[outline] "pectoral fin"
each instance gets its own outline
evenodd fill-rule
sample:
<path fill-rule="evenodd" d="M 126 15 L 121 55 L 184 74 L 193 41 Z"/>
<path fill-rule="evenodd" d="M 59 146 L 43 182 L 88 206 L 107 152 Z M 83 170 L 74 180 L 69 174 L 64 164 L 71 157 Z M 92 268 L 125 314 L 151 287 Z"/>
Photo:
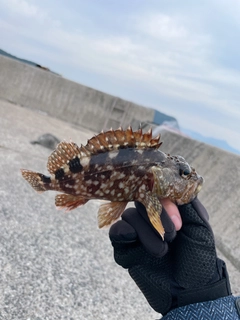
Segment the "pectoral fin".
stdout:
<path fill-rule="evenodd" d="M 68 194 L 57 194 L 55 198 L 55 205 L 56 205 L 58 209 L 66 209 L 66 211 L 69 211 L 74 209 L 78 207 L 79 206 L 83 205 L 89 200 L 82 197 Z"/>
<path fill-rule="evenodd" d="M 160 219 L 160 216 L 162 212 L 162 206 L 157 196 L 149 192 L 147 192 L 143 200 L 142 198 L 140 201 L 145 207 L 150 221 L 153 226 L 158 232 L 161 236 L 164 241 L 164 236 L 165 232 L 162 223 Z"/>
<path fill-rule="evenodd" d="M 99 228 L 109 225 L 115 221 L 120 217 L 124 210 L 128 202 L 109 202 L 111 203 L 106 203 L 101 205 L 98 212 L 98 224 Z"/>

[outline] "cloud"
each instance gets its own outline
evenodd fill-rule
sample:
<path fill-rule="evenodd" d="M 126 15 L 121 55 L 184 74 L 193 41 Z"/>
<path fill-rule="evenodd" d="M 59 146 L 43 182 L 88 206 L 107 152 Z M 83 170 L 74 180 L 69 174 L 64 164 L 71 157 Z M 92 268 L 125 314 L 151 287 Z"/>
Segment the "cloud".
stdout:
<path fill-rule="evenodd" d="M 27 26 L 32 33 L 32 37 L 34 34 L 34 30 L 39 22 L 42 26 L 42 24 L 46 24 L 52 26 L 59 26 L 59 20 L 52 17 L 50 12 L 44 7 L 40 5 L 32 4 L 31 1 L 23 0 L 0 0 L 0 8 L 7 14 L 5 15 L 9 18 L 5 20 L 11 21 L 14 24 L 18 24 L 19 27 L 22 23 L 24 27 Z"/>
<path fill-rule="evenodd" d="M 22 16 L 39 18 L 40 16 L 41 18 L 46 16 L 46 12 L 45 12 L 37 6 L 32 4 L 25 0 L 5 0 L 7 1 L 2 0 L 1 3 L 11 12 Z"/>
<path fill-rule="evenodd" d="M 175 19 L 166 14 L 158 13 L 151 13 L 137 18 L 137 29 L 142 31 L 140 32 L 160 40 L 164 40 L 165 41 L 170 42 L 173 40 L 179 42 L 188 37 L 188 32 L 186 28 L 182 25 Z"/>

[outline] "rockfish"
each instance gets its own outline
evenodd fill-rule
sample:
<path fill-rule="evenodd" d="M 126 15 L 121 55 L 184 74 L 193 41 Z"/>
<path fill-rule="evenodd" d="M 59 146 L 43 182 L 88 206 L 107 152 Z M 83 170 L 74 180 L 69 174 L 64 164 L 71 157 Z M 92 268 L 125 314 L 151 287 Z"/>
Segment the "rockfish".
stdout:
<path fill-rule="evenodd" d="M 145 206 L 150 222 L 164 240 L 164 229 L 160 219 L 162 208 L 159 199 L 168 198 L 178 205 L 190 202 L 200 190 L 204 179 L 180 156 L 171 156 L 159 150 L 161 144 L 160 136 L 153 138 L 151 130 L 143 134 L 141 129 L 134 132 L 130 126 L 127 130 L 110 130 L 99 134 L 91 138 L 84 147 L 71 142 L 61 142 L 48 158 L 47 169 L 51 175 L 47 176 L 43 174 L 23 169 L 21 171 L 23 176 L 37 192 L 52 190 L 63 192 L 55 196 L 55 205 L 61 209 L 71 210 L 83 205 L 91 199 L 101 199 L 111 201 L 100 206 L 98 214 L 98 224 L 100 228 L 111 224 L 120 217 L 129 201 L 139 201 Z"/>

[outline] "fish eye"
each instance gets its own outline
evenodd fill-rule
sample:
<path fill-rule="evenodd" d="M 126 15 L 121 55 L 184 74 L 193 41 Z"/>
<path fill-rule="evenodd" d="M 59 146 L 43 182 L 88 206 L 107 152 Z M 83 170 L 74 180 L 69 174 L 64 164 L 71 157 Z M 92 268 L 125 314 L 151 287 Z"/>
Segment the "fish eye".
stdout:
<path fill-rule="evenodd" d="M 191 172 L 191 169 L 187 166 L 183 166 L 179 168 L 179 172 L 180 176 L 182 176 L 184 178 L 188 176 Z"/>

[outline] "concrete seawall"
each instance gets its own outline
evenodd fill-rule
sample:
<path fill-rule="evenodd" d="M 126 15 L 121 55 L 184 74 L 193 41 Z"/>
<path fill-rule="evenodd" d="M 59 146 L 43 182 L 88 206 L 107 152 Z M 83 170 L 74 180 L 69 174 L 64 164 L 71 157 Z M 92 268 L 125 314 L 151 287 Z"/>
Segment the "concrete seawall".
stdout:
<path fill-rule="evenodd" d="M 240 272 L 240 156 L 233 154 L 200 142 L 166 131 L 161 135 L 164 142 L 161 148 L 164 151 L 171 154 L 178 154 L 183 156 L 192 166 L 196 168 L 197 172 L 204 177 L 204 184 L 199 196 L 206 207 L 210 215 L 210 222 L 213 227 L 218 247 L 231 261 Z"/>
<path fill-rule="evenodd" d="M 130 124 L 136 129 L 143 120 L 151 123 L 154 119 L 155 115 L 155 111 L 130 102 L 93 89 L 74 82 L 52 73 L 0 55 L 0 98 L 31 109 L 39 110 L 45 112 L 49 115 L 74 124 L 91 129 L 97 132 L 107 128 L 113 127 L 115 128 L 121 126 L 125 127 Z"/>

